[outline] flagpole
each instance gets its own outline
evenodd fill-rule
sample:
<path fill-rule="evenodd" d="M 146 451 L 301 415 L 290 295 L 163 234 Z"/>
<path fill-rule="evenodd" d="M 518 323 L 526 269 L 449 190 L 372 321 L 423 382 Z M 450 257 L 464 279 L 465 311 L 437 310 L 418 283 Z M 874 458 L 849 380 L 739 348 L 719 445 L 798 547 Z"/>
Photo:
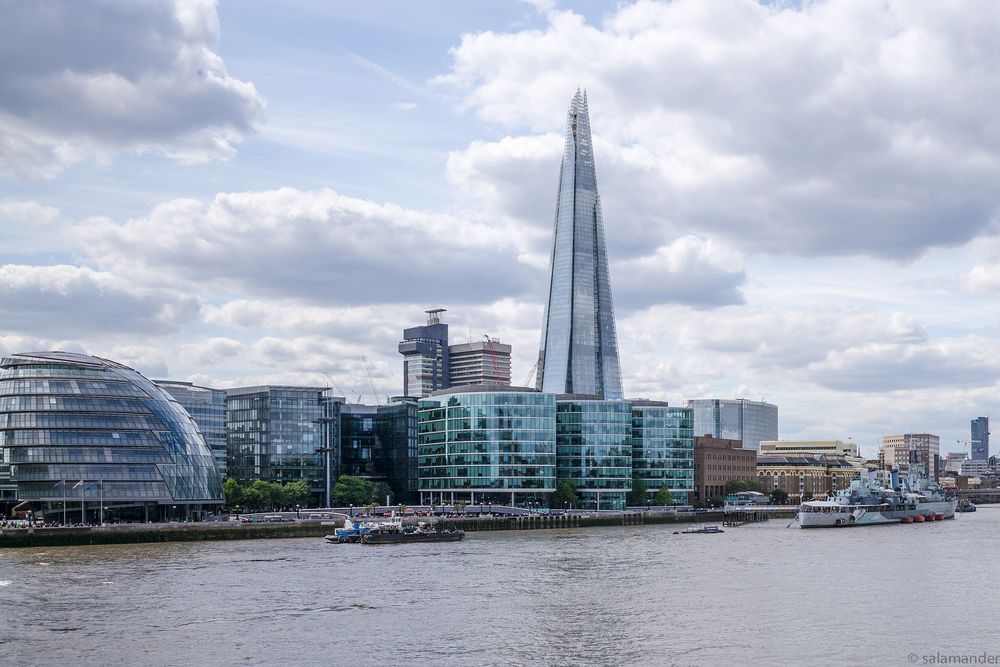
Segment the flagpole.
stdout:
<path fill-rule="evenodd" d="M 103 516 L 103 479 L 99 479 L 98 483 L 100 487 L 100 518 L 99 525 L 104 525 Z"/>
<path fill-rule="evenodd" d="M 63 526 L 65 527 L 67 523 L 67 503 L 66 484 L 66 480 L 62 480 L 63 490 Z"/>

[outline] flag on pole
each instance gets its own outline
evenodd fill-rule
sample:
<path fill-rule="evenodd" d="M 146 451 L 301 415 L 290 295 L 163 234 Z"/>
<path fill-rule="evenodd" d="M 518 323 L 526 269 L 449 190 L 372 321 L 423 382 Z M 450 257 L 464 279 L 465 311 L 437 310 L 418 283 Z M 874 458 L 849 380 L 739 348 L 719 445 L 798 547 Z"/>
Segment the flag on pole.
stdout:
<path fill-rule="evenodd" d="M 66 481 L 65 480 L 61 480 L 53 486 L 56 488 L 63 487 L 64 487 L 66 483 Z"/>
<path fill-rule="evenodd" d="M 73 485 L 73 489 L 79 488 L 85 484 L 85 481 L 81 479 L 80 481 Z"/>

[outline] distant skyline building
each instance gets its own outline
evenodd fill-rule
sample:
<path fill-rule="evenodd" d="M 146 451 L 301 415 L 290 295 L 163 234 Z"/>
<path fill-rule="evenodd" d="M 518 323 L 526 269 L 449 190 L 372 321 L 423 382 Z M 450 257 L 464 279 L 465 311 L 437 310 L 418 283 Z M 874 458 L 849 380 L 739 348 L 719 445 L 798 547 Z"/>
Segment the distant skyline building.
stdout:
<path fill-rule="evenodd" d="M 696 437 L 706 435 L 717 438 L 741 440 L 745 449 L 759 450 L 760 442 L 766 440 L 773 441 L 778 439 L 778 407 L 773 404 L 745 399 L 696 399 L 688 401 L 688 406 L 694 409 L 694 433 Z"/>
<path fill-rule="evenodd" d="M 222 479 L 228 477 L 226 427 L 226 391 L 196 385 L 192 383 L 166 380 L 154 380 L 156 384 L 180 403 L 194 420 L 213 454 L 216 466 Z"/>
<path fill-rule="evenodd" d="M 449 386 L 453 387 L 465 385 L 488 384 L 511 385 L 511 346 L 492 339 L 488 341 L 479 341 L 449 345 Z"/>
<path fill-rule="evenodd" d="M 537 388 L 545 393 L 591 395 L 610 400 L 623 399 L 623 393 L 602 210 L 597 184 L 587 97 L 578 90 L 570 105 L 567 117 L 564 151 L 560 173 L 550 268 L 550 282 L 544 313 L 537 373 Z"/>
<path fill-rule="evenodd" d="M 439 308 L 425 311 L 427 315 L 427 324 L 405 329 L 403 333 L 403 340 L 398 345 L 398 351 L 403 357 L 403 396 L 408 397 L 421 398 L 449 386 L 449 368 L 448 325 L 440 321 L 440 315 L 447 310 Z"/>
<path fill-rule="evenodd" d="M 936 479 L 940 477 L 941 468 L 940 461 L 940 445 L 939 436 L 925 433 L 883 436 L 880 457 L 884 465 L 895 467 L 903 476 L 913 469 Z"/>
<path fill-rule="evenodd" d="M 449 344 L 449 325 L 441 321 L 441 314 L 447 310 L 439 308 L 425 311 L 428 316 L 426 325 L 404 329 L 404 340 L 399 343 L 398 350 L 403 357 L 403 397 L 418 399 L 450 387 L 485 384 L 506 386 L 511 384 L 511 346 L 485 335 L 483 341 Z"/>
<path fill-rule="evenodd" d="M 984 461 L 989 459 L 989 417 L 979 417 L 971 421 L 971 460 Z"/>

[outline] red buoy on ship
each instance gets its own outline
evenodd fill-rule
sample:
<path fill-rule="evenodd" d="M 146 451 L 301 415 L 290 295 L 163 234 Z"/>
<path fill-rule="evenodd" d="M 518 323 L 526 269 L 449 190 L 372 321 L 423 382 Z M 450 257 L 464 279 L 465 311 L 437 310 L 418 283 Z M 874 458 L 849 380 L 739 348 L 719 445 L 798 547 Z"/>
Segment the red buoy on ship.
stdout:
<path fill-rule="evenodd" d="M 905 516 L 901 518 L 901 523 L 906 524 L 912 524 L 913 522 L 913 518 L 908 516 Z"/>
<path fill-rule="evenodd" d="M 925 517 L 922 515 L 916 515 L 912 518 L 915 522 L 920 523 L 925 522 Z"/>

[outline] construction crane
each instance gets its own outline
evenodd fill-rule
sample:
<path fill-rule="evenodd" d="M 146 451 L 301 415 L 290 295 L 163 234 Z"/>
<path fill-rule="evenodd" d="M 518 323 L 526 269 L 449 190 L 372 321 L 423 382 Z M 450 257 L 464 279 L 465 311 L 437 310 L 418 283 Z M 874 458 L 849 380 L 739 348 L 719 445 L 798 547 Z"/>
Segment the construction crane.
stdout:
<path fill-rule="evenodd" d="M 541 363 L 541 354 L 531 368 L 529 372 L 522 385 L 522 386 L 527 387 L 531 386 L 531 382 L 534 377 L 537 370 Z"/>
<path fill-rule="evenodd" d="M 346 398 L 347 394 L 340 389 L 337 385 L 332 376 L 327 371 L 322 371 L 322 374 L 325 376 L 332 387 L 334 389 L 340 394 Z"/>
<path fill-rule="evenodd" d="M 378 392 L 377 392 L 370 367 L 366 357 L 364 355 L 362 358 L 365 366 L 369 381 L 371 385 L 376 405 L 381 405 Z M 360 396 L 359 401 L 360 403 Z"/>
<path fill-rule="evenodd" d="M 500 341 L 491 338 L 488 334 L 484 334 L 484 337 L 493 367 L 494 375 L 497 384 L 502 384 L 503 380 L 497 360 L 496 351 L 493 343 Z"/>

